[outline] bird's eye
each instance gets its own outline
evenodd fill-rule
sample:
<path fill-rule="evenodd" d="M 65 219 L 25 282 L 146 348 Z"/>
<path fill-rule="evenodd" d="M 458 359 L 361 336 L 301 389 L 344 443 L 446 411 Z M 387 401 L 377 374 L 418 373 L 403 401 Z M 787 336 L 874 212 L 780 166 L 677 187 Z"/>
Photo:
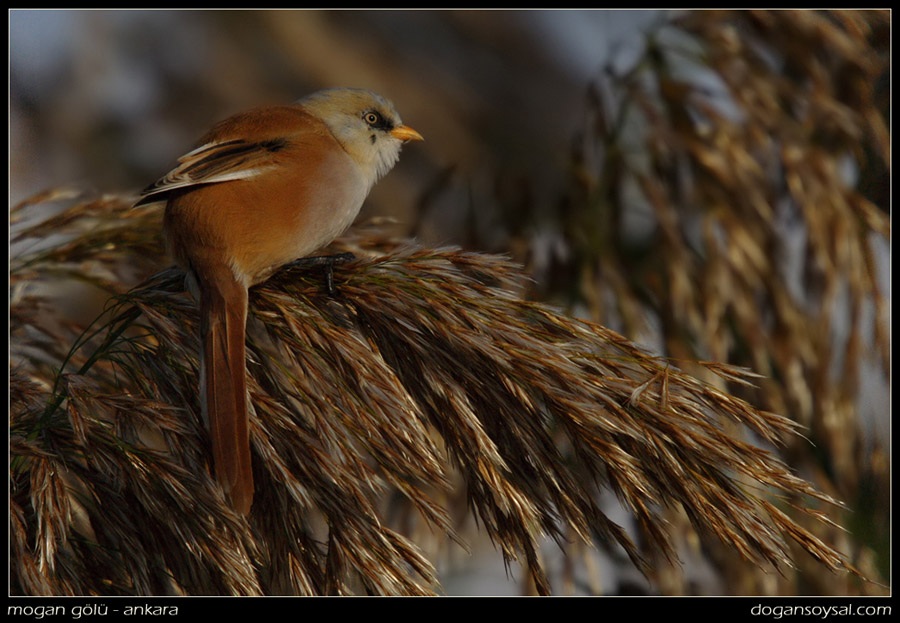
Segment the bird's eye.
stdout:
<path fill-rule="evenodd" d="M 364 114 L 364 120 L 369 126 L 374 127 L 378 125 L 382 122 L 382 118 L 377 112 L 371 111 Z"/>

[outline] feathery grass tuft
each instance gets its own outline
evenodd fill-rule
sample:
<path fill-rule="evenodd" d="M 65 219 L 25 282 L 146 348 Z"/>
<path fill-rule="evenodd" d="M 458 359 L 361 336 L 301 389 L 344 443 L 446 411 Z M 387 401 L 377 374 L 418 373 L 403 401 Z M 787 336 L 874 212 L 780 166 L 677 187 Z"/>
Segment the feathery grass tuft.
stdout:
<path fill-rule="evenodd" d="M 793 507 L 827 523 L 826 507 L 837 503 L 799 478 L 769 449 L 748 441 L 751 434 L 774 447 L 797 432 L 791 420 L 764 412 L 687 374 L 600 325 L 568 317 L 549 307 L 520 298 L 526 284 L 520 269 L 505 258 L 450 249 L 431 249 L 366 233 L 341 243 L 358 257 L 335 268 L 336 295 L 329 295 L 318 272 L 289 267 L 251 291 L 247 349 L 256 499 L 249 519 L 232 512 L 209 474 L 209 449 L 199 414 L 197 312 L 176 269 L 162 270 L 126 292 L 121 265 L 139 271 L 164 260 L 146 238 L 159 214 L 126 210 L 124 199 L 78 202 L 28 231 L 67 234 L 12 262 L 11 486 L 13 592 L 27 594 L 430 594 L 441 591 L 434 561 L 419 544 L 430 533 L 461 541 L 450 500 L 462 487 L 469 510 L 507 560 L 523 565 L 540 594 L 554 591 L 542 562 L 541 543 L 549 535 L 566 551 L 572 538 L 605 547 L 621 547 L 638 567 L 651 574 L 648 551 L 678 561 L 662 510 L 681 507 L 698 530 L 715 536 L 754 564 L 781 569 L 793 565 L 792 543 L 830 569 L 856 571 L 843 555 L 798 524 L 785 511 Z M 100 287 L 111 297 L 95 323 L 80 325 L 51 303 L 52 284 L 73 277 Z M 636 518 L 637 538 L 612 521 L 600 506 L 600 492 L 611 489 Z M 754 374 L 712 362 L 707 368 L 733 382 L 750 383 Z"/>

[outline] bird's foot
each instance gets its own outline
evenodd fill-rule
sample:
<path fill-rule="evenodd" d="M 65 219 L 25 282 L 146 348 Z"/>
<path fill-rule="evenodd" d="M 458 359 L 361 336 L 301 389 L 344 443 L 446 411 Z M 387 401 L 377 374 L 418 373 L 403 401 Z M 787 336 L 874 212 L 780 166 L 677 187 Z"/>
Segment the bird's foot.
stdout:
<path fill-rule="evenodd" d="M 355 259 L 355 255 L 349 252 L 330 255 L 299 258 L 288 264 L 288 267 L 297 268 L 324 267 L 327 291 L 329 295 L 334 295 L 336 291 L 334 285 L 334 277 L 333 270 L 335 264 L 344 263 L 351 261 Z"/>

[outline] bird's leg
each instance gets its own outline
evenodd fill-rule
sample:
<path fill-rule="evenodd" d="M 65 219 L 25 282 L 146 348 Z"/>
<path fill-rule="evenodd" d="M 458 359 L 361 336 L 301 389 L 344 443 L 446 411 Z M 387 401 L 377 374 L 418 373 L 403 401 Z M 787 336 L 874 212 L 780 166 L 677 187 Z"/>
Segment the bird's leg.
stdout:
<path fill-rule="evenodd" d="M 295 260 L 287 265 L 290 268 L 307 268 L 317 266 L 323 266 L 325 271 L 326 283 L 326 287 L 330 296 L 335 294 L 333 269 L 335 264 L 348 262 L 355 259 L 355 254 L 348 252 L 335 254 L 320 256 L 306 257 Z"/>

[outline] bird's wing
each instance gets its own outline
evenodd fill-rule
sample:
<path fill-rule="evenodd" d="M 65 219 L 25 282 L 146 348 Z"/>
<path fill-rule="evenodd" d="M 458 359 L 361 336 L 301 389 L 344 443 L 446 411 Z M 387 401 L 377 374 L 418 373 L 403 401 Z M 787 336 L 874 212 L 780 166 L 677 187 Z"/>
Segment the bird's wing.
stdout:
<path fill-rule="evenodd" d="M 163 177 L 143 190 L 140 199 L 134 206 L 144 205 L 166 200 L 171 191 L 191 186 L 210 184 L 250 178 L 276 166 L 274 154 L 284 148 L 287 143 L 285 137 L 257 142 L 251 142 L 241 139 L 237 139 L 206 143 L 181 157 L 178 166 Z"/>

